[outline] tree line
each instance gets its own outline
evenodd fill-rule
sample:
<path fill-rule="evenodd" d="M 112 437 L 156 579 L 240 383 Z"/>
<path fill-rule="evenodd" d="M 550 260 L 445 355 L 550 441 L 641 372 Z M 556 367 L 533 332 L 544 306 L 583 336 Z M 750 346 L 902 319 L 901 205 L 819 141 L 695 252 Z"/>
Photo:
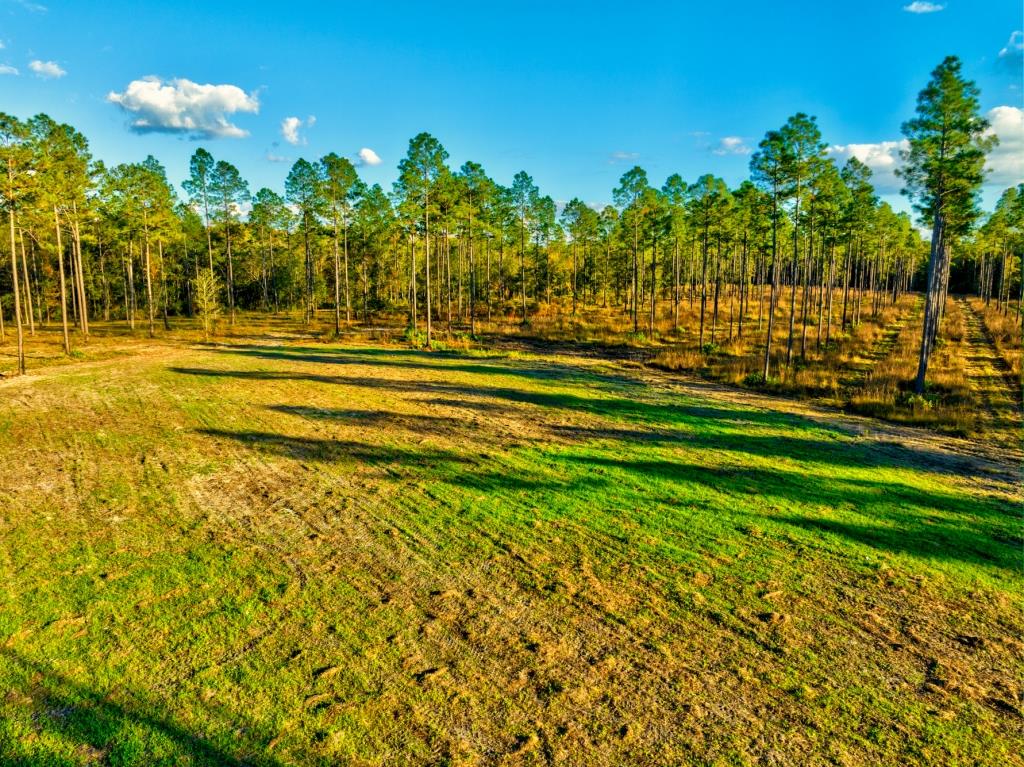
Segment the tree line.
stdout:
<path fill-rule="evenodd" d="M 609 204 L 596 209 L 577 198 L 559 205 L 522 170 L 503 186 L 474 161 L 451 169 L 444 146 L 425 132 L 412 138 L 391 191 L 363 182 L 351 161 L 334 153 L 294 162 L 282 190 L 252 190 L 237 168 L 200 147 L 193 155 L 180 197 L 156 158 L 109 167 L 92 157 L 84 135 L 41 114 L 25 121 L 0 113 L 0 155 L 6 170 L 1 199 L 9 230 L 8 256 L 0 275 L 0 334 L 6 334 L 4 314 L 16 327 L 19 371 L 24 371 L 24 333 L 59 322 L 65 352 L 71 354 L 73 336 L 88 339 L 90 318 L 143 326 L 151 336 L 177 316 L 200 316 L 206 329 L 221 311 L 233 325 L 239 309 L 269 312 L 301 308 L 306 322 L 331 310 L 336 331 L 374 317 L 401 316 L 431 344 L 438 325 L 477 332 L 477 323 L 499 317 L 527 323 L 537 308 L 554 305 L 570 313 L 597 306 L 626 314 L 636 335 L 655 336 L 659 309 L 679 332 L 681 304 L 694 307 L 698 348 L 717 345 L 725 313 L 730 334 L 763 334 L 763 378 L 772 376 L 774 323 L 780 311 L 787 325 L 785 351 L 776 364 L 787 366 L 858 322 L 865 305 L 873 313 L 914 287 L 926 294 L 919 382 L 922 389 L 954 260 L 974 291 L 1008 310 L 1014 295 L 1020 312 L 1024 187 L 1010 188 L 980 227 L 978 198 L 986 151 L 993 145 L 979 112 L 977 87 L 962 78 L 959 61 L 951 56 L 938 67 L 919 99 L 916 116 L 902 126 L 910 146 L 900 172 L 922 223 L 933 231 L 929 248 L 906 215 L 878 200 L 868 166 L 853 157 L 840 167 L 829 155 L 814 117 L 799 112 L 765 135 L 750 160 L 750 177 L 734 188 L 710 173 L 688 182 L 675 173 L 657 187 L 639 166 L 623 174 Z"/>

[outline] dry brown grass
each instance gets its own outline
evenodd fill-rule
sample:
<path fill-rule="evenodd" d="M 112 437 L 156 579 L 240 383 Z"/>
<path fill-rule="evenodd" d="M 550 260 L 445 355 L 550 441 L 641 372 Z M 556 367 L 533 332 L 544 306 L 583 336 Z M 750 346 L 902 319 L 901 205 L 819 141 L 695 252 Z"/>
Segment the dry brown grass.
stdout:
<path fill-rule="evenodd" d="M 548 342 L 571 342 L 632 347 L 648 353 L 647 364 L 663 370 L 691 374 L 734 385 L 751 386 L 771 392 L 819 400 L 866 414 L 959 435 L 982 434 L 978 411 L 985 409 L 971 384 L 966 362 L 977 339 L 969 338 L 967 319 L 957 301 L 949 300 L 929 371 L 929 393 L 924 397 L 914 396 L 910 390 L 916 371 L 920 339 L 923 299 L 916 295 L 904 295 L 894 304 L 885 301 L 876 316 L 872 311 L 870 295 L 862 298 L 860 323 L 841 328 L 841 292 L 835 295 L 829 344 L 825 344 L 826 328 L 822 327 L 819 345 L 816 303 L 809 312 L 805 353 L 800 355 L 801 322 L 798 315 L 792 368 L 785 367 L 791 292 L 783 288 L 778 300 L 773 335 L 772 379 L 761 383 L 766 316 L 757 328 L 757 291 L 753 291 L 742 337 L 738 331 L 737 301 L 733 303 L 733 321 L 730 329 L 729 296 L 722 299 L 712 345 L 711 309 L 709 301 L 703 349 L 699 339 L 699 295 L 691 305 L 687 294 L 681 304 L 678 333 L 674 328 L 671 302 L 660 302 L 655 337 L 650 339 L 647 315 L 640 318 L 640 333 L 633 333 L 632 318 L 619 308 L 580 308 L 575 318 L 557 303 L 532 317 L 528 326 L 507 327 L 508 332 L 529 336 Z M 989 310 L 985 322 L 1001 355 L 1019 379 L 1021 362 L 1020 341 L 1011 319 Z M 854 296 L 847 313 L 852 317 Z"/>
<path fill-rule="evenodd" d="M 986 305 L 980 300 L 972 300 L 971 305 L 981 317 L 985 330 L 992 340 L 996 348 L 1014 377 L 1020 382 L 1022 370 L 1022 329 L 1013 310 L 1005 314 L 992 304 Z"/>

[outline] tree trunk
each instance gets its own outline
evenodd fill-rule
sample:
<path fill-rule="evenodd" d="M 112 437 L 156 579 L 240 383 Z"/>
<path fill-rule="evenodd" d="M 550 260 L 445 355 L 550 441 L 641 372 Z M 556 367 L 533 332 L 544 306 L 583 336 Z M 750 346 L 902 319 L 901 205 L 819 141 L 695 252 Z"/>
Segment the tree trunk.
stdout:
<path fill-rule="evenodd" d="M 771 283 L 771 290 L 769 300 L 767 330 L 763 371 L 763 380 L 767 382 L 770 371 L 770 358 L 775 309 L 775 303 L 778 279 L 777 256 L 777 232 L 778 202 L 776 193 L 773 197 L 772 240 Z"/>
<path fill-rule="evenodd" d="M 427 347 L 431 347 L 432 337 L 431 298 L 430 271 L 430 248 L 429 225 L 429 198 L 428 193 L 425 193 L 424 201 L 425 239 L 425 281 L 426 313 Z"/>
<path fill-rule="evenodd" d="M 334 227 L 333 250 L 334 279 L 335 331 L 336 336 L 340 334 L 341 322 L 340 295 L 341 290 L 340 285 L 340 264 L 339 241 L 339 229 L 337 211 L 335 210 L 333 218 Z M 346 322 L 349 322 L 347 264 L 346 262 Z"/>
<path fill-rule="evenodd" d="M 15 236 L 14 186 L 13 159 L 8 158 L 8 181 L 9 185 L 8 200 L 8 213 L 11 254 L 12 282 L 14 301 L 14 312 L 17 340 L 17 373 L 23 375 L 26 371 L 24 344 L 24 336 L 21 315 L 21 310 Z"/>
<path fill-rule="evenodd" d="M 23 229 L 19 229 L 19 239 L 21 251 L 22 272 L 26 304 L 25 313 L 28 319 L 30 335 L 35 336 L 35 322 L 33 316 L 33 304 L 31 284 L 29 276 L 24 239 L 24 233 Z"/>
<path fill-rule="evenodd" d="M 345 296 L 346 304 L 346 324 L 351 324 L 351 306 L 350 293 L 349 270 L 348 226 L 348 218 L 344 219 L 343 236 L 343 256 Z"/>
<path fill-rule="evenodd" d="M 53 206 L 59 273 L 60 299 L 64 351 L 67 356 L 71 354 L 70 340 L 68 328 L 66 286 L 64 268 L 63 248 L 61 230 L 58 209 L 56 205 Z"/>
<path fill-rule="evenodd" d="M 144 224 L 145 239 L 144 243 L 145 269 L 145 274 L 147 297 L 147 305 L 149 324 L 148 334 L 151 338 L 155 337 L 155 317 L 153 301 L 150 250 L 150 244 L 148 228 L 148 224 Z"/>
<path fill-rule="evenodd" d="M 941 281 L 942 253 L 944 247 L 945 223 L 941 212 L 935 212 L 928 269 L 922 338 L 919 355 L 919 361 L 914 390 L 919 394 L 924 394 L 927 368 L 932 346 L 932 326 L 937 315 L 936 302 Z"/>

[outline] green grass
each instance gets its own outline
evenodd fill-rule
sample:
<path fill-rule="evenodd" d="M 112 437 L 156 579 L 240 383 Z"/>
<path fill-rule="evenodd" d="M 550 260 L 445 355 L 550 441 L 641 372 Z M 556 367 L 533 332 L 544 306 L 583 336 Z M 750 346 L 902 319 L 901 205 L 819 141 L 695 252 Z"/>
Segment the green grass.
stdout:
<path fill-rule="evenodd" d="M 906 448 L 856 435 L 842 424 L 737 404 L 734 398 L 687 394 L 609 367 L 563 359 L 297 344 L 283 347 L 240 344 L 186 348 L 70 366 L 4 385 L 0 413 L 0 691 L 0 762 L 17 765 L 754 764 L 1022 764 L 1021 523 L 1018 483 L 974 460 L 949 455 L 925 439 Z"/>

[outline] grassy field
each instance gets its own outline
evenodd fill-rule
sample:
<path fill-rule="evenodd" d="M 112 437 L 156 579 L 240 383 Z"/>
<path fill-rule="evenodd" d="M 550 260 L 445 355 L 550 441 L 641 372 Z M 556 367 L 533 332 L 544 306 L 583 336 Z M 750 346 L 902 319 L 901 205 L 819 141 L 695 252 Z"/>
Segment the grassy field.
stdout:
<path fill-rule="evenodd" d="M 703 383 L 681 381 L 633 366 L 555 355 L 441 352 L 253 338 L 206 345 L 180 339 L 92 346 L 82 360 L 0 383 L 0 763 L 15 765 L 981 765 L 1024 765 L 1024 591 L 1019 463 L 967 442 Z"/>

